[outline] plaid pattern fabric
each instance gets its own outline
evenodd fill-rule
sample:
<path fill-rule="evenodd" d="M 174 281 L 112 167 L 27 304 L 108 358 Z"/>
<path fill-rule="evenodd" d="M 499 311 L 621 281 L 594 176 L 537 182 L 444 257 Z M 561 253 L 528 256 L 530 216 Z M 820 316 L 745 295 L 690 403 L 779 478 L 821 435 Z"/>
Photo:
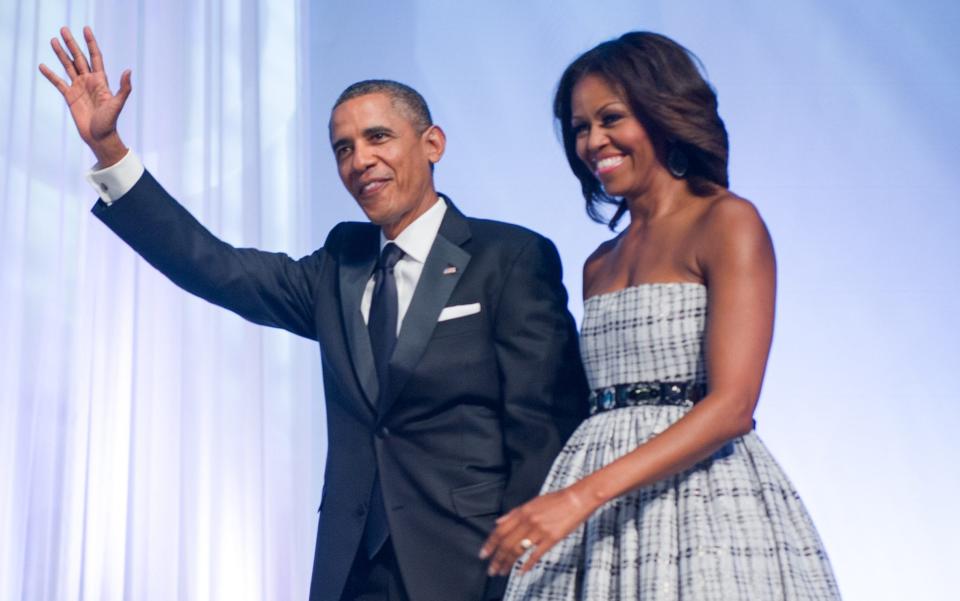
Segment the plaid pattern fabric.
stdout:
<path fill-rule="evenodd" d="M 580 340 L 582 357 L 591 389 L 636 382 L 675 381 L 705 382 L 706 377 L 702 346 L 702 340 L 707 312 L 707 292 L 704 286 L 697 284 L 647 284 L 589 298 L 586 302 Z"/>
<path fill-rule="evenodd" d="M 525 576 L 513 571 L 504 601 L 562 601 L 695 600 L 699 601 L 839 599 L 839 593 L 821 541 L 796 491 L 755 433 L 734 440 L 725 451 L 680 474 L 618 498 L 603 506 L 579 529 L 558 544 Z M 702 343 L 707 301 L 706 288 L 697 284 L 654 284 L 633 287 L 587 300 L 580 345 L 592 388 L 630 382 L 663 380 L 701 382 L 705 379 Z M 593 415 L 575 432 L 555 462 L 542 491 L 559 490 L 629 452 L 680 419 L 690 408 L 681 406 L 637 406 Z"/>

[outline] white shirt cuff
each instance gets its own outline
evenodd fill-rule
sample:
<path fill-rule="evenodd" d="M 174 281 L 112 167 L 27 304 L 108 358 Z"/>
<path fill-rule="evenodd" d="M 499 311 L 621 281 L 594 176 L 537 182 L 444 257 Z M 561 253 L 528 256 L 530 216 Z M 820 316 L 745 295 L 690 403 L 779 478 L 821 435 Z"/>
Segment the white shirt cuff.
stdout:
<path fill-rule="evenodd" d="M 91 169 L 86 175 L 86 179 L 95 189 L 105 204 L 109 205 L 127 193 L 143 175 L 145 169 L 139 157 L 130 150 L 118 163 L 104 169 L 98 170 Z"/>

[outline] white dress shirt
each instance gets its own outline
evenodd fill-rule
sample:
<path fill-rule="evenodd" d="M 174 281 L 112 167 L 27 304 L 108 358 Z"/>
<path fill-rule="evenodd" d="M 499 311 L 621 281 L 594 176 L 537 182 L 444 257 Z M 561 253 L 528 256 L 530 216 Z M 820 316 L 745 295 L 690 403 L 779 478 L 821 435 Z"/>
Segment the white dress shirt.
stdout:
<path fill-rule="evenodd" d="M 409 307 L 426 259 L 435 240 L 447 208 L 444 200 L 439 200 L 403 230 L 395 240 L 387 240 L 381 230 L 380 239 L 380 250 L 389 242 L 395 243 L 404 253 L 393 269 L 396 280 L 398 300 L 397 329 L 398 336 L 405 315 Z M 374 286 L 373 276 L 368 281 L 361 300 L 361 310 L 365 323 L 368 321 Z"/>
<path fill-rule="evenodd" d="M 394 242 L 405 253 L 393 268 L 397 286 L 398 302 L 397 332 L 398 336 L 404 318 L 409 307 L 426 259 L 435 240 L 447 208 L 445 200 L 439 200 L 403 230 L 395 240 L 387 240 L 381 230 L 380 239 L 380 250 L 388 242 Z M 109 205 L 127 193 L 136 183 L 144 172 L 144 168 L 138 156 L 129 150 L 124 158 L 112 166 L 99 170 L 92 170 L 87 175 L 87 179 L 98 193 L 103 202 Z M 362 296 L 360 309 L 365 323 L 368 321 L 374 286 L 374 277 L 370 276 Z"/>
<path fill-rule="evenodd" d="M 109 205 L 127 193 L 136 183 L 144 172 L 144 167 L 138 156 L 129 149 L 123 159 L 111 166 L 100 170 L 92 170 L 87 174 L 86 178 L 94 188 L 103 202 Z"/>

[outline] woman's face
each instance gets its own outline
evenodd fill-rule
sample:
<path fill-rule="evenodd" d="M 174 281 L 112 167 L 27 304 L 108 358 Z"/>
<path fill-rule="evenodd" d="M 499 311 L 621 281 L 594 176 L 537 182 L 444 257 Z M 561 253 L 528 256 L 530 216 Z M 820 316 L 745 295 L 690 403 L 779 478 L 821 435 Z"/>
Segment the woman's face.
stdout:
<path fill-rule="evenodd" d="M 656 158 L 654 147 L 644 128 L 619 93 L 607 83 L 605 79 L 596 75 L 586 75 L 576 83 L 571 93 L 571 129 L 575 137 L 577 155 L 601 183 L 606 193 L 611 196 L 631 198 L 642 194 L 648 190 L 657 171 L 663 170 Z"/>

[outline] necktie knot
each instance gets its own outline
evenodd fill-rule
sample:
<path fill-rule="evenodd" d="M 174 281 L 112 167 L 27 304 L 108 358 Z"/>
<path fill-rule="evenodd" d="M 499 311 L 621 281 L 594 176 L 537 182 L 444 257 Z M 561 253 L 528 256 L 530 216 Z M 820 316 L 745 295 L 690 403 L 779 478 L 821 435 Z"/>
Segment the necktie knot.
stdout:
<path fill-rule="evenodd" d="M 396 244 L 391 242 L 386 244 L 382 250 L 379 259 L 379 268 L 389 271 L 392 270 L 404 254 L 403 250 L 399 248 Z"/>

